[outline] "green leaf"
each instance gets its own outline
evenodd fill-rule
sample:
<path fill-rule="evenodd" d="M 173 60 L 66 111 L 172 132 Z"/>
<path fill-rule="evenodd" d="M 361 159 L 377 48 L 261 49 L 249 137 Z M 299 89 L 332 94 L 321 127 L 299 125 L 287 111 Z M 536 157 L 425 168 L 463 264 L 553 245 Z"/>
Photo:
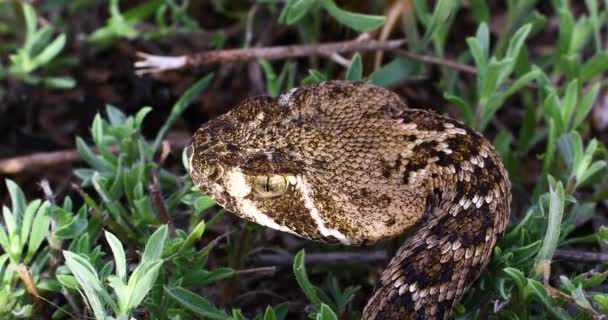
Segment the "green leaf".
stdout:
<path fill-rule="evenodd" d="M 378 16 L 361 14 L 349 12 L 342 9 L 337 6 L 333 0 L 319 0 L 324 9 L 332 16 L 341 23 L 355 30 L 360 32 L 364 32 L 374 30 L 384 24 L 385 20 L 385 16 Z"/>
<path fill-rule="evenodd" d="M 164 246 L 168 233 L 167 229 L 167 225 L 163 225 L 155 231 L 150 237 L 145 247 L 142 259 L 142 264 L 148 262 L 154 262 L 161 259 Z"/>
<path fill-rule="evenodd" d="M 474 38 L 468 38 L 476 44 L 475 48 L 471 48 L 475 60 L 477 65 L 483 65 L 487 64 L 487 59 L 489 55 L 490 41 L 489 28 L 487 23 L 481 23 L 478 28 L 476 34 Z"/>
<path fill-rule="evenodd" d="M 427 26 L 425 34 L 422 41 L 423 45 L 421 46 L 426 46 L 434 35 L 437 34 L 437 30 L 443 25 L 454 12 L 456 7 L 457 2 L 453 0 L 439 0 L 436 4 L 432 15 L 428 25 Z"/>
<path fill-rule="evenodd" d="M 326 81 L 329 79 L 324 74 L 318 71 L 313 69 L 309 69 L 308 71 L 310 76 L 316 81 L 319 82 Z"/>
<path fill-rule="evenodd" d="M 337 316 L 336 315 L 329 306 L 325 304 L 321 304 L 320 311 L 316 318 L 318 320 L 337 320 Z"/>
<path fill-rule="evenodd" d="M 3 226 L 1 224 L 0 227 L 0 246 L 4 251 L 5 252 L 10 252 L 11 245 L 9 239 Z M 1 255 L 0 255 L 1 258 L 3 256 Z M 1 267 L 3 265 L 1 264 L 0 264 Z M 1 284 L 1 280 L 0 282 Z"/>
<path fill-rule="evenodd" d="M 128 281 L 126 293 L 128 291 L 128 302 L 125 304 L 126 308 L 125 312 L 129 312 L 139 306 L 152 287 L 155 283 L 159 271 L 163 263 L 163 260 L 145 261 L 142 258 L 142 261 L 134 271 Z"/>
<path fill-rule="evenodd" d="M 165 292 L 173 299 L 181 305 L 199 316 L 217 320 L 227 320 L 231 318 L 223 311 L 217 308 L 205 299 L 194 293 L 181 287 L 169 288 L 165 287 Z"/>
<path fill-rule="evenodd" d="M 585 119 L 592 108 L 595 102 L 599 92 L 600 88 L 600 84 L 599 82 L 594 85 L 584 97 L 579 105 L 576 109 L 576 114 L 574 120 L 572 124 L 572 130 L 576 130 Z"/>
<path fill-rule="evenodd" d="M 88 225 L 87 216 L 87 207 L 83 206 L 79 211 L 76 216 L 72 217 L 68 223 L 56 229 L 54 233 L 55 238 L 62 240 L 68 239 L 72 239 L 78 236 L 86 229 Z"/>
<path fill-rule="evenodd" d="M 127 116 L 118 108 L 110 104 L 106 104 L 106 112 L 109 122 L 112 126 L 116 126 L 116 127 L 124 125 L 127 119 Z"/>
<path fill-rule="evenodd" d="M 45 65 L 58 55 L 65 45 L 66 41 L 66 34 L 61 34 L 56 38 L 37 56 L 33 60 L 34 65 Z"/>
<path fill-rule="evenodd" d="M 6 186 L 9 192 L 12 204 L 11 209 L 15 222 L 15 228 L 20 229 L 22 225 L 26 207 L 26 201 L 25 196 L 23 192 L 19 186 L 13 181 L 9 179 L 6 179 Z M 9 234 L 13 233 L 9 228 Z"/>
<path fill-rule="evenodd" d="M 504 75 L 508 73 L 513 64 L 513 60 L 511 59 L 495 60 L 497 59 L 492 58 L 487 66 L 488 66 L 486 77 L 482 82 L 481 77 L 478 81 L 481 83 L 479 95 L 481 101 L 487 102 L 492 95 L 496 91 L 499 86 L 501 86 L 506 78 Z"/>
<path fill-rule="evenodd" d="M 191 103 L 209 83 L 213 77 L 213 74 L 209 74 L 203 78 L 190 87 L 174 105 L 169 116 L 159 131 L 154 141 L 152 149 L 153 151 L 157 150 L 169 129 L 177 119 L 186 109 Z"/>
<path fill-rule="evenodd" d="M 291 25 L 299 21 L 309 12 L 312 7 L 316 2 L 316 0 L 291 0 L 293 1 L 288 1 L 283 10 L 279 19 L 280 23 L 286 23 L 287 25 Z"/>
<path fill-rule="evenodd" d="M 71 89 L 75 87 L 76 83 L 74 79 L 70 77 L 45 77 L 43 80 L 42 84 L 46 87 L 56 89 Z"/>
<path fill-rule="evenodd" d="M 564 190 L 561 181 L 555 182 L 551 176 L 549 176 L 549 186 L 550 190 L 547 198 L 549 210 L 547 215 L 545 215 L 544 210 L 543 198 L 541 198 L 539 206 L 544 216 L 547 216 L 547 229 L 544 237 L 543 242 L 536 259 L 537 263 L 544 260 L 551 260 L 556 249 L 558 243 L 564 209 L 564 203 L 565 199 Z"/>
<path fill-rule="evenodd" d="M 268 94 L 272 97 L 277 97 L 279 93 L 280 88 L 279 87 L 279 83 L 278 78 L 271 64 L 266 60 L 263 59 L 259 62 L 266 78 L 266 83 Z"/>
<path fill-rule="evenodd" d="M 322 303 L 320 299 L 317 295 L 313 286 L 310 282 L 306 273 L 305 264 L 305 251 L 301 250 L 294 258 L 293 269 L 294 274 L 299 285 L 302 290 L 307 297 L 315 306 L 320 307 Z"/>
<path fill-rule="evenodd" d="M 100 171 L 110 170 L 114 170 L 113 165 L 104 159 L 100 156 L 95 154 L 87 145 L 82 138 L 76 136 L 76 146 L 83 160 L 89 164 L 93 168 Z"/>
<path fill-rule="evenodd" d="M 101 292 L 104 291 L 103 287 L 93 266 L 84 258 L 78 255 L 68 251 L 63 251 L 67 266 L 70 270 L 78 282 L 79 286 L 83 289 L 88 302 L 95 315 L 96 319 L 101 320 L 108 318 L 105 312 L 104 304 L 102 301 Z"/>
<path fill-rule="evenodd" d="M 37 199 L 29 204 L 25 210 L 25 215 L 24 213 L 21 229 L 20 239 L 22 239 L 21 249 L 25 245 L 26 239 L 28 239 L 32 226 L 33 221 L 39 208 L 41 204 L 41 200 Z"/>
<path fill-rule="evenodd" d="M 263 319 L 266 320 L 276 320 L 276 316 L 274 311 L 272 307 L 268 306 L 267 306 Z"/>
<path fill-rule="evenodd" d="M 34 36 L 30 39 L 28 39 L 28 45 L 25 49 L 23 53 L 28 55 L 28 59 L 24 59 L 28 62 L 30 68 L 36 68 L 39 66 L 31 58 L 41 53 L 47 46 L 51 40 L 53 33 L 53 29 L 49 26 L 45 26 L 35 32 Z"/>
<path fill-rule="evenodd" d="M 4 206 L 3 205 L 2 209 L 4 224 L 6 227 L 8 233 L 8 237 L 11 242 L 15 239 L 15 236 L 18 236 L 17 232 L 17 228 L 15 216 L 12 214 L 11 210 Z"/>
<path fill-rule="evenodd" d="M 521 270 L 515 268 L 507 267 L 509 268 L 504 268 L 503 271 L 509 275 L 515 282 L 519 289 L 522 290 L 525 288 L 526 284 L 526 278 L 524 274 Z"/>
<path fill-rule="evenodd" d="M 185 277 L 184 283 L 187 283 L 199 286 L 206 286 L 211 284 L 214 282 L 228 278 L 234 276 L 235 272 L 232 268 L 226 267 L 218 268 L 212 271 L 208 271 L 203 269 L 197 272 L 193 272 Z"/>
<path fill-rule="evenodd" d="M 561 112 L 562 114 L 563 124 L 565 128 L 569 128 L 569 124 L 573 122 L 573 114 L 575 109 L 577 105 L 578 97 L 578 90 L 579 84 L 577 79 L 573 79 L 566 87 L 566 92 L 564 98 L 562 102 L 562 108 Z"/>
<path fill-rule="evenodd" d="M 473 109 L 468 102 L 467 102 L 462 98 L 460 97 L 447 92 L 444 93 L 444 98 L 456 106 L 460 108 L 459 109 L 463 111 L 464 115 L 464 122 L 468 125 L 472 125 L 474 120 L 474 113 Z"/>
<path fill-rule="evenodd" d="M 470 2 L 470 6 L 478 22 L 489 22 L 490 18 L 490 14 L 489 10 L 488 5 L 485 0 L 471 0 Z"/>
<path fill-rule="evenodd" d="M 51 221 L 51 204 L 49 201 L 45 201 L 39 208 L 35 217 L 33 221 L 31 231 L 29 235 L 28 248 L 27 256 L 24 261 L 29 261 L 34 255 L 49 232 L 49 229 Z"/>
<path fill-rule="evenodd" d="M 34 9 L 30 4 L 26 3 L 21 3 L 26 27 L 25 40 L 26 38 L 26 47 L 31 45 L 31 39 L 33 39 L 34 35 L 36 31 L 37 21 L 37 17 L 36 13 Z"/>
<path fill-rule="evenodd" d="M 410 59 L 404 58 L 397 58 L 384 65 L 370 76 L 371 82 L 372 84 L 383 87 L 388 87 L 397 83 L 398 83 L 414 73 L 419 63 Z"/>
<path fill-rule="evenodd" d="M 510 265 L 514 266 L 518 266 L 526 264 L 537 254 L 542 244 L 542 240 L 537 240 L 525 246 L 520 247 L 510 251 L 513 255 L 513 259 L 510 261 Z"/>
<path fill-rule="evenodd" d="M 353 57 L 351 61 L 351 63 L 347 70 L 345 78 L 347 80 L 357 82 L 362 80 L 363 69 L 361 57 L 359 53 L 356 53 Z"/>
<path fill-rule="evenodd" d="M 597 294 L 595 295 L 594 296 L 594 300 L 600 304 L 601 308 L 604 312 L 608 312 L 608 295 L 603 295 Z"/>
<path fill-rule="evenodd" d="M 508 88 L 504 94 L 504 98 L 506 98 L 517 92 L 534 80 L 538 78 L 542 74 L 543 70 L 536 66 L 532 66 L 532 70 L 521 76 Z"/>
<path fill-rule="evenodd" d="M 144 107 L 140 109 L 135 116 L 134 124 L 135 128 L 139 130 L 140 129 L 143 122 L 148 113 L 152 111 L 153 109 L 150 107 Z"/>
<path fill-rule="evenodd" d="M 205 195 L 198 197 L 194 203 L 194 205 L 196 212 L 202 212 L 216 205 L 216 202 L 211 198 Z"/>
<path fill-rule="evenodd" d="M 74 276 L 70 275 L 68 275 L 58 274 L 57 276 L 56 274 L 56 278 L 62 286 L 70 290 L 77 290 L 78 288 L 78 282 Z"/>
<path fill-rule="evenodd" d="M 505 58 L 511 58 L 515 60 L 518 56 L 520 52 L 525 40 L 531 31 L 532 25 L 528 23 L 519 28 L 515 33 L 510 39 Z"/>
<path fill-rule="evenodd" d="M 559 22 L 559 31 L 557 51 L 556 53 L 558 58 L 565 56 L 569 53 L 571 45 L 571 41 L 574 28 L 574 18 L 571 11 L 565 8 L 561 8 L 558 10 Z"/>
<path fill-rule="evenodd" d="M 604 73 L 608 70 L 608 52 L 603 51 L 598 53 L 584 63 L 580 72 L 580 81 L 584 82 L 588 81 Z"/>
<path fill-rule="evenodd" d="M 552 318 L 559 319 L 569 320 L 573 319 L 561 308 L 551 301 L 546 289 L 543 284 L 536 280 L 527 278 L 526 293 L 535 295 L 538 299 L 553 316 Z"/>
<path fill-rule="evenodd" d="M 121 243 L 117 237 L 108 231 L 104 231 L 106 239 L 112 251 L 114 258 L 115 262 L 116 272 L 120 280 L 124 283 L 126 282 L 126 259 L 124 249 Z"/>
<path fill-rule="evenodd" d="M 589 310 L 593 310 L 592 306 L 591 305 L 585 296 L 585 293 L 584 293 L 581 285 L 579 283 L 579 286 L 572 292 L 572 296 L 575 300 L 576 304 L 585 309 Z"/>
<path fill-rule="evenodd" d="M 201 220 L 194 228 L 183 243 L 177 253 L 181 253 L 192 246 L 196 240 L 200 239 L 205 229 L 205 224 L 204 220 Z"/>

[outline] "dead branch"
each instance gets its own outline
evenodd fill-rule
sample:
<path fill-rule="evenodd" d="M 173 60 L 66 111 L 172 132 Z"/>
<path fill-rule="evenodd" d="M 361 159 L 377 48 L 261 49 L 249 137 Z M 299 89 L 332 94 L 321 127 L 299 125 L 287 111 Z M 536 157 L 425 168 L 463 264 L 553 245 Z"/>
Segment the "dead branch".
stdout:
<path fill-rule="evenodd" d="M 140 75 L 184 68 L 190 68 L 223 63 L 234 62 L 238 61 L 243 62 L 253 61 L 261 59 L 274 60 L 297 57 L 314 56 L 330 56 L 335 53 L 346 52 L 357 52 L 395 49 L 400 47 L 405 43 L 405 39 L 401 39 L 382 42 L 374 40 L 364 40 L 356 39 L 347 41 L 318 44 L 279 46 L 272 47 L 252 48 L 232 49 L 208 51 L 188 55 L 176 56 L 161 56 L 138 52 L 137 54 L 142 60 L 135 62 L 136 74 Z"/>
<path fill-rule="evenodd" d="M 386 261 L 387 255 L 386 251 L 382 250 L 376 251 L 348 252 L 307 253 L 306 256 L 305 263 L 308 265 L 330 265 L 353 264 L 383 263 Z M 249 258 L 254 265 L 265 266 L 279 266 L 284 267 L 291 266 L 293 263 L 294 255 L 281 253 L 261 253 Z"/>
<path fill-rule="evenodd" d="M 468 65 L 459 63 L 449 60 L 441 58 L 423 55 L 417 54 L 409 51 L 403 50 L 395 50 L 396 53 L 407 58 L 428 64 L 432 64 L 441 66 L 456 70 L 458 71 L 475 75 L 477 72 L 476 68 Z"/>
<path fill-rule="evenodd" d="M 75 149 L 71 149 L 69 150 L 65 150 L 50 152 L 44 152 L 4 159 L 0 159 L 0 175 L 16 174 L 25 171 L 30 171 L 42 168 L 54 167 L 57 166 L 80 161 L 81 157 L 79 151 Z M 185 140 L 180 140 L 170 141 L 171 145 L 176 149 L 183 148 L 189 141 Z M 112 146 L 108 149 L 113 153 L 117 153 L 119 150 L 119 146 Z"/>
<path fill-rule="evenodd" d="M 574 262 L 585 263 L 603 263 L 608 262 L 608 254 L 604 253 L 599 253 L 579 250 L 567 249 L 559 249 L 554 253 L 554 258 L 558 260 L 566 260 Z"/>

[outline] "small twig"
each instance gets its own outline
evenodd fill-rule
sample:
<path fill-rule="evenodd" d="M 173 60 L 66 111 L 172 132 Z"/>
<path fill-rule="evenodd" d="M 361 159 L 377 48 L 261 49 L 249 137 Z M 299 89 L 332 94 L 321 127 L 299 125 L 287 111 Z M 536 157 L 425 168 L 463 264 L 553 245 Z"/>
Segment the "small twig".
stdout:
<path fill-rule="evenodd" d="M 408 14 L 411 10 L 411 5 L 410 0 L 399 0 L 394 2 L 385 12 L 386 20 L 382 28 L 378 37 L 378 41 L 386 41 L 389 37 L 395 26 L 399 20 L 400 15 L 405 19 L 412 16 Z M 379 50 L 375 53 L 376 55 L 374 61 L 374 70 L 380 69 L 383 57 L 384 51 Z"/>
<path fill-rule="evenodd" d="M 236 297 L 234 301 L 233 301 L 235 305 L 241 305 L 241 301 L 242 301 L 250 297 L 253 297 L 261 295 L 266 295 L 277 299 L 281 301 L 286 301 L 286 298 L 270 290 L 253 290 L 246 292 Z"/>
<path fill-rule="evenodd" d="M 249 252 L 250 245 L 251 245 L 252 232 L 249 227 L 245 227 L 238 235 L 238 240 L 235 246 L 235 252 L 233 258 L 231 262 L 233 269 L 242 269 L 244 265 L 244 261 Z M 238 274 L 236 274 L 228 280 L 226 285 L 223 291 L 223 301 L 229 301 L 239 290 L 241 285 Z"/>
<path fill-rule="evenodd" d="M 46 168 L 76 162 L 81 160 L 81 155 L 77 149 L 72 149 L 68 150 L 64 150 L 51 152 L 44 152 L 21 156 L 0 160 L 0 174 L 16 174 L 25 171 L 29 171 L 42 168 Z M 190 142 L 184 139 L 185 140 L 179 140 L 171 141 L 172 146 L 177 149 L 181 148 Z M 109 148 L 110 152 L 117 153 L 119 152 L 119 146 L 110 146 Z M 97 151 L 94 148 L 93 151 Z"/>
<path fill-rule="evenodd" d="M 571 296 L 554 287 L 550 283 L 550 277 L 551 273 L 550 260 L 543 260 L 538 263 L 537 268 L 538 273 L 542 274 L 543 278 L 543 282 L 544 286 L 550 295 L 561 298 L 575 305 L 590 316 L 595 320 L 607 320 L 606 316 L 601 315 L 594 310 L 586 308 L 576 303 L 576 299 Z"/>
<path fill-rule="evenodd" d="M 43 302 L 40 298 L 40 295 L 28 269 L 24 264 L 19 264 L 17 268 L 18 275 L 24 284 L 27 292 L 33 297 L 34 301 L 38 307 L 39 312 L 42 318 L 46 319 L 50 319 L 46 313 Z"/>
<path fill-rule="evenodd" d="M 347 68 L 350 66 L 351 62 L 352 61 L 344 57 L 338 53 L 334 53 L 329 56 L 333 61 L 342 66 Z"/>
<path fill-rule="evenodd" d="M 248 13 L 247 16 L 245 31 L 245 38 L 244 47 L 250 47 L 253 37 L 253 23 L 256 15 L 259 10 L 260 6 L 260 3 L 255 3 L 251 8 Z"/>
<path fill-rule="evenodd" d="M 329 265 L 352 264 L 384 263 L 386 261 L 387 255 L 386 251 L 382 250 L 376 251 L 352 252 L 338 252 L 316 253 L 311 253 L 306 255 L 306 265 Z M 276 254 L 278 253 L 266 254 L 261 253 L 250 258 L 254 264 L 264 266 L 269 265 L 285 267 L 286 266 L 291 266 L 293 263 L 294 256 L 290 254 Z"/>
<path fill-rule="evenodd" d="M 262 267 L 254 268 L 239 270 L 235 271 L 235 275 L 240 275 L 238 276 L 253 274 L 262 274 L 266 275 L 271 276 L 275 274 L 277 269 L 276 266 L 270 266 L 268 267 Z"/>
<path fill-rule="evenodd" d="M 161 192 L 160 181 L 160 170 L 163 166 L 169 154 L 171 149 L 170 145 L 167 141 L 163 141 L 162 145 L 162 149 L 157 170 L 152 171 L 152 184 L 149 188 L 152 199 L 155 206 L 157 210 L 158 217 L 162 223 L 168 225 L 170 235 L 173 237 L 175 236 L 175 229 L 170 217 L 169 213 Z"/>
<path fill-rule="evenodd" d="M 65 299 L 67 300 L 71 307 L 73 312 L 74 312 L 73 318 L 78 319 L 82 318 L 82 315 L 78 306 L 74 298 L 70 293 L 64 286 L 61 290 L 61 292 Z M 61 309 L 65 311 L 63 308 L 59 307 Z M 71 314 L 70 313 L 66 311 L 67 314 Z"/>
<path fill-rule="evenodd" d="M 393 51 L 400 55 L 408 58 L 414 60 L 429 64 L 437 65 L 452 69 L 457 71 L 474 75 L 479 74 L 476 68 L 472 66 L 452 61 L 447 59 L 424 55 L 417 54 L 412 52 L 400 49 L 394 50 Z M 533 83 L 529 83 L 525 85 L 526 88 L 535 89 L 538 87 Z M 515 83 L 515 79 L 507 79 L 505 83 L 511 84 Z"/>
<path fill-rule="evenodd" d="M 65 150 L 59 151 L 38 153 L 6 159 L 0 161 L 0 174 L 14 174 L 40 167 L 50 167 L 66 163 L 76 162 L 81 159 L 79 151 L 75 149 L 70 150 Z M 116 146 L 109 149 L 112 152 L 118 152 L 119 148 L 120 147 Z"/>
<path fill-rule="evenodd" d="M 40 181 L 39 185 L 43 192 L 45 196 L 45 199 L 54 204 L 56 203 L 55 198 L 55 196 L 53 192 L 49 182 L 48 179 L 45 178 Z"/>
<path fill-rule="evenodd" d="M 477 68 L 464 64 L 459 63 L 449 60 L 441 58 L 423 55 L 417 54 L 409 51 L 403 50 L 393 50 L 398 54 L 413 60 L 419 61 L 424 63 L 437 65 L 442 66 L 462 72 L 477 75 Z"/>
<path fill-rule="evenodd" d="M 136 74 L 140 75 L 184 68 L 190 68 L 229 62 L 244 62 L 262 59 L 270 60 L 274 60 L 297 57 L 312 56 L 331 56 L 333 53 L 342 52 L 389 50 L 398 48 L 405 43 L 405 39 L 401 39 L 382 42 L 371 40 L 364 41 L 357 39 L 348 41 L 317 44 L 281 46 L 272 47 L 252 48 L 232 49 L 209 51 L 189 55 L 175 56 L 160 56 L 139 52 L 136 55 L 143 60 L 135 62 Z"/>
<path fill-rule="evenodd" d="M 555 259 L 566 260 L 574 262 L 587 263 L 603 263 L 608 262 L 608 254 L 604 253 L 598 253 L 594 252 L 584 251 L 569 249 L 560 249 L 555 251 L 554 257 Z"/>

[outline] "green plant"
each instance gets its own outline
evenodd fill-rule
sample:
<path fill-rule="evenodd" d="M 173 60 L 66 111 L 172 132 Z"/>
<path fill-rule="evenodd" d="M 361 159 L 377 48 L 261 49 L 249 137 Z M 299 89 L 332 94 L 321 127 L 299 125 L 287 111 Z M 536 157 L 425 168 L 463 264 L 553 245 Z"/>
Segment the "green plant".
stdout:
<path fill-rule="evenodd" d="M 189 0 L 156 0 L 147 2 L 136 6 L 122 13 L 119 7 L 119 0 L 111 0 L 109 3 L 109 9 L 110 17 L 107 21 L 106 25 L 96 30 L 90 35 L 88 40 L 93 44 L 102 45 L 108 45 L 120 38 L 133 39 L 140 37 L 150 39 L 163 37 L 182 32 L 191 32 L 199 29 L 198 24 L 186 13 L 189 6 Z M 143 32 L 138 26 L 146 22 L 149 17 L 154 17 L 154 28 Z"/>
<path fill-rule="evenodd" d="M 106 278 L 109 286 L 113 289 L 116 299 L 115 301 L 103 284 L 103 282 L 90 262 L 83 257 L 69 251 L 63 251 L 67 266 L 75 277 L 97 319 L 114 319 L 106 313 L 106 306 L 110 306 L 117 319 L 129 319 L 132 312 L 140 304 L 155 282 L 163 262 L 162 255 L 167 236 L 167 226 L 162 226 L 151 236 L 146 245 L 141 262 L 135 269 L 127 281 L 126 270 L 126 259 L 123 247 L 119 240 L 112 234 L 106 231 L 105 235 L 114 256 L 116 273 Z"/>
<path fill-rule="evenodd" d="M 395 29 L 391 35 L 406 34 L 408 55 L 389 50 L 378 70 L 369 69 L 370 52 L 258 62 L 267 93 L 274 97 L 296 86 L 338 78 L 387 86 L 404 95 L 410 107 L 433 107 L 482 131 L 492 142 L 505 161 L 513 186 L 513 212 L 510 226 L 496 248 L 488 268 L 454 310 L 456 319 L 592 319 L 608 312 L 606 262 L 567 264 L 564 249 L 593 254 L 606 251 L 608 228 L 596 224 L 608 198 L 606 163 L 608 149 L 589 120 L 592 109 L 605 99 L 607 61 L 604 34 L 608 24 L 608 4 L 595 0 L 581 2 L 556 0 L 543 4 L 536 0 L 508 0 L 499 6 L 489 1 L 439 1 L 411 0 L 401 25 L 377 15 L 389 2 L 360 5 L 352 1 L 304 0 L 241 2 L 217 0 L 203 10 L 193 1 L 161 0 L 135 3 L 108 1 L 109 18 L 91 27 L 85 42 L 94 52 L 114 49 L 119 42 L 161 40 L 177 53 L 192 50 L 174 39 L 176 35 L 195 36 L 208 48 L 267 46 L 351 40 L 359 34 L 384 27 Z M 75 144 L 84 162 L 74 172 L 77 193 L 60 199 L 30 199 L 13 180 L 5 180 L 11 204 L 3 207 L 0 231 L 0 319 L 51 317 L 55 319 L 95 317 L 125 319 L 141 316 L 156 319 L 206 318 L 231 320 L 260 319 L 290 319 L 303 312 L 311 319 L 358 319 L 382 264 L 353 263 L 349 268 L 306 264 L 303 249 L 294 257 L 292 275 L 278 268 L 277 275 L 292 279 L 300 289 L 274 304 L 260 298 L 255 311 L 225 297 L 220 307 L 217 288 L 228 288 L 231 294 L 253 294 L 265 285 L 241 285 L 242 273 L 258 247 L 283 247 L 254 224 L 228 225 L 223 210 L 196 188 L 186 173 L 189 165 L 186 152 L 181 152 L 182 169 L 169 157 L 163 140 L 196 97 L 212 83 L 211 74 L 196 82 L 174 105 L 167 119 L 150 138 L 141 133 L 153 109 L 147 106 L 130 115 L 109 104 L 92 122 L 90 138 L 78 137 Z M 80 36 L 66 22 L 71 14 L 82 14 L 93 2 L 50 1 L 34 5 L 0 1 L 0 19 L 12 14 L 15 18 L 0 21 L 1 52 L 0 79 L 11 89 L 10 81 L 56 88 L 70 88 L 77 85 L 62 68 L 75 63 Z M 256 77 L 233 79 L 232 70 L 241 70 L 237 63 L 223 65 L 212 87 L 218 91 Z M 353 250 L 298 241 L 294 247 L 325 252 Z M 260 27 L 270 21 L 279 26 L 268 31 Z M 557 31 L 557 39 L 546 38 Z M 219 94 L 208 89 L 204 95 Z"/>
<path fill-rule="evenodd" d="M 14 53 L 10 54 L 10 64 L 6 67 L 2 66 L 0 61 L 0 80 L 6 77 L 13 77 L 23 81 L 28 84 L 33 85 L 37 85 L 41 84 L 47 87 L 64 89 L 73 88 L 76 82 L 70 77 L 65 77 L 51 76 L 50 73 L 67 62 L 66 60 L 59 57 L 60 52 L 64 49 L 67 37 L 65 33 L 61 33 L 53 39 L 54 29 L 48 25 L 39 29 L 37 21 L 38 17 L 33 7 L 27 3 L 22 3 L 20 6 L 24 21 L 24 25 L 25 31 L 23 35 L 23 42 L 21 46 L 16 49 Z M 3 90 L 0 87 L 0 98 L 3 94 Z M 5 5 L 0 4 L 1 9 Z M 34 72 L 39 70 L 43 70 L 40 72 Z"/>

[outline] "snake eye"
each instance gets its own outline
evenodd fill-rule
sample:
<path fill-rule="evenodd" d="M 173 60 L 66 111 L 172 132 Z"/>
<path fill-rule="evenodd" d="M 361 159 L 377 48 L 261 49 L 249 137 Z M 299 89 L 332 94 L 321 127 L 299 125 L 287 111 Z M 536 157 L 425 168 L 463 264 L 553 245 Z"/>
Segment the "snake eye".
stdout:
<path fill-rule="evenodd" d="M 287 178 L 284 176 L 277 175 L 273 176 L 256 176 L 253 185 L 253 189 L 259 196 L 268 198 L 273 197 L 279 196 L 283 194 L 287 191 L 289 184 Z"/>

